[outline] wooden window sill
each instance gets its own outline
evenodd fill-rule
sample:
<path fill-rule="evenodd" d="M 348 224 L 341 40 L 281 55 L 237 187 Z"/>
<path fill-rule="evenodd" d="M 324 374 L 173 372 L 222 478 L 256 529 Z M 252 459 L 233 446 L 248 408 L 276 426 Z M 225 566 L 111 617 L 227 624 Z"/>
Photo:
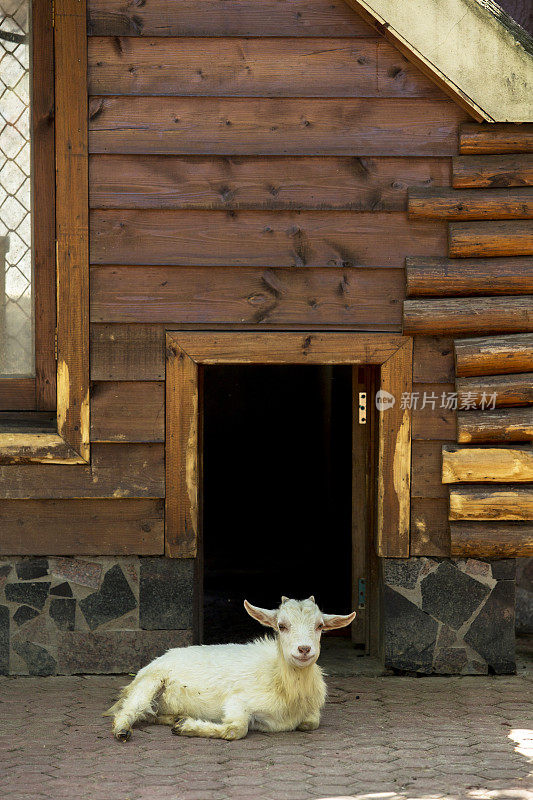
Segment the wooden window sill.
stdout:
<path fill-rule="evenodd" d="M 0 465 L 37 463 L 56 464 L 83 464 L 87 462 L 59 435 L 55 421 L 55 415 L 47 414 L 20 413 L 15 415 L 9 414 L 0 414 Z"/>

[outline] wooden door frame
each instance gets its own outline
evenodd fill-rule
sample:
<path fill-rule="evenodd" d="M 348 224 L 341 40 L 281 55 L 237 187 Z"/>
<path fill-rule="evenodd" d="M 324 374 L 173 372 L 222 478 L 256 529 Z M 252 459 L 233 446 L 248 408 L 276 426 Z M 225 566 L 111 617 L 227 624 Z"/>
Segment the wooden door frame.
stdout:
<path fill-rule="evenodd" d="M 409 557 L 411 436 L 411 414 L 409 404 L 401 404 L 402 395 L 412 392 L 412 339 L 398 334 L 355 332 L 319 332 L 183 331 L 175 330 L 166 333 L 166 483 L 165 554 L 170 557 L 193 558 L 197 556 L 201 524 L 200 375 L 201 366 L 225 364 L 262 364 L 371 365 L 380 368 L 379 389 L 392 395 L 396 400 L 393 406 L 379 413 L 378 454 L 375 539 L 376 551 L 380 557 Z"/>

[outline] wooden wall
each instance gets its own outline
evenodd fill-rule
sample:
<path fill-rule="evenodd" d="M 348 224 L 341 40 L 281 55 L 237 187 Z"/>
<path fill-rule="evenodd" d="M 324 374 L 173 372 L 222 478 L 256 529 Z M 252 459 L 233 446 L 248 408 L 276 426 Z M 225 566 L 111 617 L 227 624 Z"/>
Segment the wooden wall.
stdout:
<path fill-rule="evenodd" d="M 105 503 L 152 503 L 150 523 L 163 493 L 164 389 L 164 327 L 285 328 L 326 328 L 375 331 L 401 331 L 405 256 L 446 256 L 446 225 L 440 221 L 407 219 L 407 187 L 450 186 L 451 156 L 457 153 L 459 126 L 468 116 L 340 0 L 153 0 L 132 4 L 117 0 L 89 0 L 89 68 L 88 72 L 91 235 L 91 440 L 100 478 L 80 477 L 62 487 L 62 497 L 108 498 Z M 440 480 L 441 443 L 455 439 L 453 418 L 426 410 L 414 413 L 413 474 L 413 554 L 443 555 L 447 552 L 446 499 Z M 453 357 L 448 339 L 418 338 L 414 365 L 417 388 L 442 392 L 451 388 Z M 57 497 L 57 488 L 45 480 L 38 497 Z M 68 524 L 68 499 L 65 504 L 59 526 Z M 153 549 L 160 547 L 159 527 Z"/>
<path fill-rule="evenodd" d="M 416 334 L 445 331 L 453 337 L 448 346 L 454 352 L 453 379 L 458 397 L 457 444 L 442 447 L 442 490 L 449 487 L 450 553 L 455 556 L 512 557 L 533 556 L 533 384 L 533 135 L 533 125 L 492 125 L 466 124 L 460 131 L 460 156 L 452 160 L 452 188 L 410 189 L 408 207 L 410 219 L 441 219 L 449 222 L 449 258 L 406 259 L 407 299 L 404 304 L 404 333 Z"/>

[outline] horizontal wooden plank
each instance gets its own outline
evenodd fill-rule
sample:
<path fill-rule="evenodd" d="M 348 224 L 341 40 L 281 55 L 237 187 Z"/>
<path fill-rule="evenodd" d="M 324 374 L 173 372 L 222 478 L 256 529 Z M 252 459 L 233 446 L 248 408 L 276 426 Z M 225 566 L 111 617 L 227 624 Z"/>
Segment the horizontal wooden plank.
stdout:
<path fill-rule="evenodd" d="M 500 124 L 480 124 L 471 123 L 461 126 L 459 143 L 461 154 L 502 153 L 533 153 L 533 124 L 528 123 L 518 125 L 506 123 Z"/>
<path fill-rule="evenodd" d="M 518 486 L 503 484 L 488 487 L 484 485 L 473 485 L 455 486 L 450 488 L 450 520 L 490 521 L 511 520 L 522 521 L 533 520 L 533 486 Z"/>
<path fill-rule="evenodd" d="M 127 97 L 95 96 L 89 102 L 90 125 L 89 146 L 92 153 L 141 153 L 187 155 L 215 154 L 222 155 L 354 155 L 363 156 L 386 155 L 443 156 L 455 154 L 457 149 L 457 126 L 466 117 L 464 112 L 448 100 L 357 98 L 336 99 L 296 98 Z"/>
<path fill-rule="evenodd" d="M 190 269 L 181 267 L 106 267 L 91 268 L 91 318 L 93 322 L 165 322 L 179 325 L 189 323 L 222 324 L 227 323 L 283 326 L 288 325 L 343 325 L 357 329 L 401 329 L 401 301 L 404 281 L 401 269 L 367 268 L 338 270 L 333 268 L 313 269 L 276 269 L 207 267 Z"/>
<path fill-rule="evenodd" d="M 446 250 L 445 224 L 432 222 L 409 222 L 403 214 L 382 212 L 354 214 L 347 212 L 268 212 L 174 211 L 96 210 L 91 213 L 91 260 L 93 264 L 270 267 L 353 267 L 358 265 L 403 267 L 406 255 L 425 252 L 430 255 L 444 255 Z"/>
<path fill-rule="evenodd" d="M 291 97 L 423 97 L 446 99 L 441 90 L 412 65 L 392 46 L 380 39 L 312 38 L 187 38 L 186 48 L 175 38 L 124 37 L 118 46 L 114 37 L 89 38 L 88 57 L 89 95 L 108 95 Z"/>
<path fill-rule="evenodd" d="M 450 524 L 451 536 L 451 555 L 458 557 L 512 558 L 533 556 L 533 525 L 525 523 L 506 523 L 490 522 L 478 523 L 458 522 Z"/>
<path fill-rule="evenodd" d="M 456 383 L 456 389 L 460 395 L 467 395 L 470 401 L 477 406 L 493 407 L 508 406 L 520 406 L 533 403 L 533 372 L 528 373 L 518 373 L 507 375 L 494 375 L 457 378 Z"/>
<path fill-rule="evenodd" d="M 404 211 L 406 207 L 407 187 L 449 183 L 449 159 L 442 158 L 298 157 L 282 156 L 202 157 L 109 155 L 101 154 L 90 157 L 90 203 L 93 208 L 139 208 L 225 210 L 253 209 L 257 210 L 322 209 L 361 211 Z"/>
<path fill-rule="evenodd" d="M 415 556 L 446 557 L 450 556 L 450 538 L 448 516 L 448 498 L 425 498 L 413 497 L 411 501 L 411 532 L 410 555 Z"/>
<path fill-rule="evenodd" d="M 498 221 L 466 222 L 454 222 L 449 224 L 449 256 L 454 257 L 477 257 L 533 255 L 533 224 L 528 221 Z"/>
<path fill-rule="evenodd" d="M 515 334 L 514 335 L 487 337 L 477 337 L 456 340 L 454 344 L 456 365 L 456 373 L 458 377 L 528 372 L 533 370 L 533 334 Z"/>
<path fill-rule="evenodd" d="M 456 436 L 456 414 L 453 401 L 450 397 L 454 392 L 454 384 L 417 384 L 413 383 L 412 440 L 435 440 L 454 441 Z"/>
<path fill-rule="evenodd" d="M 423 498 L 448 498 L 448 491 L 442 480 L 442 441 L 433 441 L 413 440 L 412 447 L 411 496 Z"/>
<path fill-rule="evenodd" d="M 531 219 L 533 215 L 533 189 L 525 188 L 480 190 L 476 189 L 461 190 L 445 187 L 419 188 L 409 188 L 408 199 L 408 211 L 411 218 L 416 219 L 477 220 Z"/>
<path fill-rule="evenodd" d="M 260 337 L 256 331 L 242 330 L 236 335 L 234 331 L 203 331 L 167 331 L 167 348 L 172 347 L 174 351 L 184 350 L 192 360 L 203 365 L 224 364 L 337 364 L 380 365 L 386 362 L 402 347 L 410 347 L 411 342 L 400 334 L 392 333 L 329 331 L 325 332 L 294 331 L 263 331 Z"/>
<path fill-rule="evenodd" d="M 165 496 L 164 449 L 162 444 L 94 444 L 91 455 L 91 464 L 66 467 L 52 464 L 0 467 L 0 478 L 3 499 L 135 498 L 156 498 Z"/>
<path fill-rule="evenodd" d="M 92 385 L 91 398 L 91 440 L 95 442 L 164 442 L 164 382 L 144 382 L 97 382 Z"/>
<path fill-rule="evenodd" d="M 163 501 L 142 499 L 136 500 L 77 500 L 0 500 L 0 554 L 5 555 L 162 555 L 164 550 Z"/>
<path fill-rule="evenodd" d="M 26 378 L 12 377 L 0 378 L 0 411 L 18 410 L 19 411 L 36 410 L 36 395 L 35 391 L 36 387 L 35 378 L 31 377 Z"/>
<path fill-rule="evenodd" d="M 533 331 L 533 296 L 521 297 L 498 297 L 409 300 L 404 301 L 404 314 L 403 329 L 405 334 L 457 335 L 477 332 L 482 333 L 509 333 L 521 331 Z"/>
<path fill-rule="evenodd" d="M 165 338 L 164 326 L 145 324 L 92 324 L 90 330 L 91 356 L 91 380 L 96 381 L 144 380 L 151 381 L 165 380 L 165 365 L 164 360 Z"/>
<path fill-rule="evenodd" d="M 533 481 L 533 450 L 530 446 L 522 447 L 462 447 L 458 445 L 443 445 L 442 450 L 442 483 L 447 484 L 461 482 L 522 482 Z"/>
<path fill-rule="evenodd" d="M 452 175 L 452 185 L 456 188 L 485 188 L 533 186 L 533 154 L 517 154 L 503 155 L 499 154 L 484 156 L 458 156 L 453 158 Z"/>
<path fill-rule="evenodd" d="M 429 297 L 513 294 L 533 294 L 533 258 L 459 259 L 427 258 L 406 258 L 406 271 L 407 293 L 409 297 L 425 296 Z"/>
<path fill-rule="evenodd" d="M 419 383 L 451 383 L 455 380 L 453 340 L 448 337 L 426 336 L 418 336 L 414 339 L 413 364 L 413 381 Z"/>
<path fill-rule="evenodd" d="M 519 407 L 493 410 L 459 411 L 457 415 L 457 442 L 463 443 L 533 441 L 533 407 Z"/>
<path fill-rule="evenodd" d="M 118 37 L 141 36 L 155 36 L 159 37 L 232 36 L 260 37 L 267 36 L 363 36 L 375 36 L 375 31 L 356 14 L 341 0 L 265 0 L 259 5 L 256 0 L 204 0 L 200 3 L 195 0 L 145 0 L 134 3 L 126 3 L 122 0 L 88 0 L 88 32 L 93 35 Z"/>

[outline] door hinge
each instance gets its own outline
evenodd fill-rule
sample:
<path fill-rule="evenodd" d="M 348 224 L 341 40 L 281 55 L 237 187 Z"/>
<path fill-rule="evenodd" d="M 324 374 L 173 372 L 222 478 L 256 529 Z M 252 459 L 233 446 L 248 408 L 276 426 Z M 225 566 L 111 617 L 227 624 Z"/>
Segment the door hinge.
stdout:
<path fill-rule="evenodd" d="M 58 358 L 58 338 L 57 327 L 54 334 L 54 349 L 55 359 L 57 362 Z"/>
<path fill-rule="evenodd" d="M 55 0 L 51 0 L 51 7 L 52 23 L 52 27 L 55 27 Z"/>
<path fill-rule="evenodd" d="M 359 392 L 359 404 L 358 408 L 359 410 L 359 414 L 358 418 L 359 420 L 359 424 L 366 424 L 367 420 L 367 392 Z"/>
<path fill-rule="evenodd" d="M 360 578 L 358 581 L 358 609 L 361 610 L 365 609 L 366 605 L 366 579 Z"/>

